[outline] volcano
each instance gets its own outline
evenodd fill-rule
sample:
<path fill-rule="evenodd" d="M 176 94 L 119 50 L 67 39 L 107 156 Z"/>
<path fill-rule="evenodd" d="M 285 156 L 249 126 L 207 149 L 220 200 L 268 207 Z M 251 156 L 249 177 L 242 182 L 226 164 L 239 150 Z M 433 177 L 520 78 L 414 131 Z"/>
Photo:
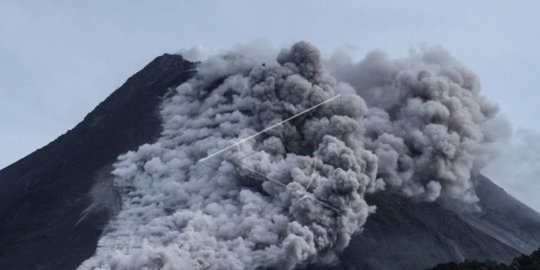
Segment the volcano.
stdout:
<path fill-rule="evenodd" d="M 75 269 L 96 252 L 99 238 L 106 232 L 108 223 L 116 214 L 120 206 L 118 195 L 112 187 L 111 170 L 119 155 L 136 149 L 141 145 L 155 142 L 163 130 L 159 113 L 160 105 L 173 88 L 195 76 L 197 64 L 186 60 L 180 55 L 165 54 L 157 58 L 129 79 L 91 112 L 75 127 L 49 144 L 0 171 L 0 269 Z M 377 211 L 369 216 L 363 230 L 354 234 L 347 248 L 341 253 L 337 264 L 325 265 L 314 263 L 301 267 L 307 269 L 424 269 L 440 263 L 469 259 L 508 262 L 518 255 L 530 253 L 540 245 L 540 214 L 515 199 L 483 175 L 472 176 L 482 212 L 463 211 L 440 202 L 413 201 L 390 190 L 367 195 L 366 202 L 377 207 Z"/>

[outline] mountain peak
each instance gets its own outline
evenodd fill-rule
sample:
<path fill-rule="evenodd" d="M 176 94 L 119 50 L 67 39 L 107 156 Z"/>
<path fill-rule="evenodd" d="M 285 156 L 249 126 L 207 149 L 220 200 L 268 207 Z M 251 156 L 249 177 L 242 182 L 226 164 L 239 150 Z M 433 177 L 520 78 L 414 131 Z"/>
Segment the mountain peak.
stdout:
<path fill-rule="evenodd" d="M 96 203 L 104 203 L 111 198 L 100 198 L 96 201 L 91 192 L 97 188 L 109 188 L 111 166 L 121 154 L 156 140 L 162 131 L 162 122 L 158 113 L 163 98 L 171 88 L 179 85 L 194 76 L 196 64 L 185 60 L 181 55 L 165 54 L 156 58 L 141 70 L 129 78 L 122 86 L 101 103 L 74 128 L 44 147 L 0 171 L 0 269 L 74 269 L 94 254 L 105 224 L 111 219 L 113 209 L 94 207 Z M 476 189 L 483 212 L 479 214 L 463 213 L 450 209 L 439 203 L 414 201 L 390 192 L 381 192 L 366 196 L 367 203 L 378 206 L 377 212 L 368 219 L 363 232 L 354 234 L 350 243 L 340 257 L 340 264 L 331 266 L 309 265 L 307 269 L 420 269 L 430 267 L 442 262 L 467 259 L 490 260 L 507 262 L 517 255 L 532 251 L 534 245 L 540 243 L 540 219 L 538 214 L 507 194 L 488 179 L 480 175 L 473 181 L 479 185 Z M 301 51 L 295 56 L 310 57 L 310 51 Z M 317 73 L 315 77 L 319 80 L 322 75 Z"/>
<path fill-rule="evenodd" d="M 98 216 L 89 217 L 85 222 L 77 223 L 85 209 L 92 203 L 89 193 L 97 179 L 99 172 L 110 166 L 120 154 L 136 148 L 140 145 L 154 140 L 160 134 L 161 126 L 158 110 L 161 99 L 170 87 L 175 86 L 191 77 L 194 73 L 194 65 L 179 55 L 165 54 L 156 58 L 140 71 L 133 75 L 117 90 L 101 103 L 74 128 L 44 147 L 0 171 L 0 221 L 0 269 L 73 269 L 95 251 L 97 239 L 101 234 L 105 220 Z"/>

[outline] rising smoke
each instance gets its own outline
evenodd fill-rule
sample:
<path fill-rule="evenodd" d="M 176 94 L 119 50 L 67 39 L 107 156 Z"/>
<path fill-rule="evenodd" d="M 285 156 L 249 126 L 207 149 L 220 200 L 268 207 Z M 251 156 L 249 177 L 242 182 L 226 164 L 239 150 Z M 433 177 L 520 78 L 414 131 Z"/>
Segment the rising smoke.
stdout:
<path fill-rule="evenodd" d="M 440 49 L 430 49 L 401 60 L 391 60 L 379 52 L 372 53 L 359 63 L 349 61 L 331 62 L 327 71 L 317 48 L 305 42 L 300 42 L 272 57 L 243 49 L 212 57 L 200 64 L 196 77 L 177 87 L 174 94 L 163 102 L 161 114 L 164 129 L 157 143 L 143 145 L 138 150 L 120 156 L 113 172 L 115 183 L 122 193 L 122 209 L 99 241 L 97 253 L 83 264 L 79 269 L 291 269 L 311 263 L 333 263 L 348 244 L 353 233 L 360 231 L 368 216 L 375 208 L 366 203 L 363 195 L 388 189 L 419 199 L 433 201 L 442 196 L 473 204 L 478 200 L 469 179 L 472 172 L 481 168 L 497 143 L 496 131 L 491 128 L 497 109 L 479 94 L 480 88 L 476 77 Z M 303 114 L 221 154 L 206 158 L 219 150 L 299 113 Z M 315 109 L 303 112 L 337 95 L 341 96 Z"/>
<path fill-rule="evenodd" d="M 399 189 L 409 196 L 421 196 L 430 201 L 437 199 L 441 193 L 465 202 L 474 203 L 479 201 L 469 180 L 472 172 L 484 167 L 499 147 L 499 135 L 506 126 L 497 123 L 501 119 L 495 118 L 498 108 L 480 95 L 480 86 L 477 77 L 456 61 L 444 50 L 436 47 L 416 53 L 405 59 L 391 60 L 384 53 L 377 51 L 368 54 L 365 59 L 357 63 L 346 62 L 334 63 L 335 77 L 352 85 L 367 104 L 370 110 L 364 120 L 366 131 L 363 139 L 367 148 L 379 157 L 379 174 L 390 187 Z"/>

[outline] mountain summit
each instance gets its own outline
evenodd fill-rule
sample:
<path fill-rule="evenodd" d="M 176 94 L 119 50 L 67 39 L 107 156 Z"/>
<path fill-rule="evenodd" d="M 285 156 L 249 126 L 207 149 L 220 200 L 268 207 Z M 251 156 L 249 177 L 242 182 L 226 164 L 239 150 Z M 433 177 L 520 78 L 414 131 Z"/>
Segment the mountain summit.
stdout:
<path fill-rule="evenodd" d="M 202 136 L 189 128 L 177 134 L 167 132 L 171 126 L 188 123 L 190 128 L 207 123 L 179 118 L 164 124 L 162 120 L 163 113 L 176 114 L 163 106 L 164 100 L 172 100 L 189 115 L 199 110 L 210 111 L 214 108 L 203 101 L 211 102 L 210 89 L 218 89 L 226 102 L 236 102 L 238 93 L 228 89 L 241 89 L 247 81 L 229 74 L 220 74 L 224 69 L 202 69 L 197 74 L 196 65 L 177 55 L 166 54 L 155 59 L 111 95 L 74 128 L 44 147 L 0 171 L 0 269 L 74 269 L 111 248 L 105 238 L 131 232 L 118 224 L 116 232 L 107 225 L 113 220 L 132 220 L 132 213 L 118 214 L 123 199 L 134 205 L 144 205 L 143 194 L 139 194 L 135 184 L 124 194 L 113 188 L 113 177 L 130 179 L 132 172 L 116 164 L 120 155 L 126 160 L 136 159 L 130 151 L 156 151 L 149 145 L 159 143 L 164 136 L 175 139 L 179 146 L 192 136 Z M 333 201 L 329 199 L 320 204 L 310 204 L 297 200 L 290 207 L 292 216 L 304 223 L 322 221 L 301 209 L 316 209 L 324 213 L 323 217 L 337 217 L 340 212 L 331 208 L 352 205 L 358 212 L 348 213 L 349 220 L 336 222 L 335 231 L 325 232 L 332 240 L 320 240 L 310 256 L 326 257 L 320 260 L 310 259 L 297 265 L 307 269 L 424 269 L 444 262 L 470 259 L 508 262 L 519 254 L 531 252 L 540 245 L 540 215 L 515 199 L 480 174 L 474 174 L 472 179 L 455 179 L 464 195 L 457 200 L 474 201 L 482 211 L 465 211 L 436 200 L 447 182 L 424 181 L 425 187 L 413 182 L 406 182 L 398 188 L 374 192 L 380 182 L 366 182 L 365 202 L 349 192 L 356 183 L 343 180 L 343 186 L 325 186 L 326 177 L 346 177 L 341 168 L 346 165 L 364 180 L 376 174 L 367 168 L 375 159 L 361 151 L 366 163 L 358 164 L 349 159 L 347 150 L 348 138 L 324 136 L 316 132 L 327 127 L 315 121 L 315 117 L 335 119 L 334 129 L 342 128 L 349 118 L 360 117 L 368 110 L 362 107 L 358 112 L 345 111 L 352 103 L 368 107 L 379 99 L 372 94 L 365 102 L 353 98 L 329 109 L 338 117 L 327 116 L 324 112 L 313 113 L 293 123 L 309 128 L 308 122 L 321 128 L 295 133 L 284 129 L 291 142 L 305 141 L 294 136 L 309 136 L 321 143 L 315 147 L 299 143 L 281 144 L 271 137 L 252 149 L 259 152 L 262 147 L 274 156 L 259 155 L 261 159 L 271 159 L 283 152 L 302 156 L 309 152 L 317 154 L 312 158 L 287 159 L 289 163 L 296 165 L 313 162 L 320 188 L 312 192 L 318 196 L 343 196 Z M 258 112 L 267 109 L 254 123 L 264 128 L 279 113 L 297 113 L 326 99 L 324 87 L 335 87 L 335 81 L 319 71 L 316 52 L 301 44 L 278 57 L 279 67 L 258 66 L 249 71 L 249 83 L 279 84 L 268 80 L 268 73 L 289 78 L 290 89 L 315 86 L 313 94 L 323 88 L 321 96 L 313 95 L 307 97 L 291 95 L 286 97 L 299 105 L 278 107 L 262 102 L 238 112 L 250 119 Z M 272 195 L 278 189 L 268 182 L 258 187 L 251 183 L 241 182 L 248 189 L 237 196 L 248 201 L 259 199 L 253 193 Z M 240 166 L 232 168 L 217 161 L 208 165 L 239 174 L 243 178 L 271 182 Z M 401 75 L 402 83 L 415 84 L 414 79 L 430 82 L 430 70 L 408 77 Z M 157 161 L 143 164 L 152 182 L 163 177 L 154 175 L 164 171 L 153 168 L 161 166 Z M 195 80 L 191 86 L 202 90 L 193 96 L 189 90 L 175 88 L 190 79 Z M 179 98 L 170 98 L 174 91 L 181 92 L 184 98 L 201 99 L 196 107 Z M 462 84 L 475 90 L 469 78 L 463 78 L 447 70 L 443 70 Z M 272 212 L 275 224 L 290 222 L 280 212 Z M 234 136 L 234 127 L 220 126 L 223 137 Z M 362 231 L 338 226 L 364 223 Z M 175 208 L 164 205 L 164 215 L 175 216 Z M 431 120 L 441 122 L 449 116 L 434 114 Z M 404 196 L 404 191 L 419 194 L 415 200 Z M 260 246 L 275 239 L 253 239 Z M 204 210 L 211 212 L 220 207 L 209 203 Z M 341 156 L 332 157 L 335 148 L 344 149 Z M 396 182 L 406 172 L 400 171 L 392 176 Z M 384 78 L 370 78 L 366 84 L 374 84 Z M 197 267 L 213 267 L 202 259 Z M 477 109 L 489 117 L 489 107 Z M 380 55 L 371 55 L 365 63 L 376 60 Z M 245 63 L 243 58 L 237 61 L 240 71 Z M 253 100 L 267 94 L 263 88 Z M 266 177 L 284 177 L 270 171 Z M 190 148 L 188 154 L 199 155 L 198 150 Z M 295 194 L 279 203 L 290 203 Z M 334 165 L 332 159 L 347 156 Z M 304 181 L 300 172 L 295 171 L 300 182 Z M 389 138 L 373 133 L 381 141 Z M 360 131 L 352 129 L 347 134 L 355 135 Z M 421 92 L 425 100 L 429 99 L 428 92 Z M 353 76 L 344 72 L 342 80 Z M 141 222 L 149 222 L 141 212 Z M 300 234 L 305 229 L 299 226 L 296 233 Z M 184 194 L 177 193 L 174 198 L 183 198 Z M 385 102 L 392 112 L 393 103 Z M 260 261 L 270 261 L 278 258 L 265 258 Z M 172 184 L 164 193 L 175 189 Z M 414 157 L 424 155 L 421 149 Z M 281 169 L 290 164 L 279 163 Z M 303 189 L 309 190 L 310 180 Z M 290 231 L 297 225 L 287 225 Z M 277 195 L 273 202 L 283 199 Z M 198 177 L 207 177 L 203 171 Z M 321 262 L 334 261 L 330 265 Z M 348 78 L 352 85 L 355 79 Z"/>
<path fill-rule="evenodd" d="M 83 221 L 79 222 L 84 212 L 93 202 L 91 191 L 94 186 L 108 176 L 112 164 L 120 154 L 135 149 L 140 145 L 155 140 L 161 130 L 158 108 L 169 87 L 175 86 L 194 75 L 193 64 L 176 55 L 164 55 L 155 59 L 142 70 L 134 75 L 122 86 L 101 103 L 74 128 L 44 147 L 0 171 L 0 215 L 0 269 L 73 269 L 95 252 L 97 241 L 110 217 L 110 208 L 106 207 L 88 215 Z"/>

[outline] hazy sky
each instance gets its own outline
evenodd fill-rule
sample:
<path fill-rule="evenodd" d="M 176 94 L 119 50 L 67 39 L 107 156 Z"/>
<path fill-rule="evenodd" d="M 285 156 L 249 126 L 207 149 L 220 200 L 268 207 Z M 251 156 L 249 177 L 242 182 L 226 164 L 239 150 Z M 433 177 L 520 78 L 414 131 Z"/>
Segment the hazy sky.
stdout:
<path fill-rule="evenodd" d="M 540 122 L 537 118 L 540 114 L 540 32 L 540 1 L 444 1 L 438 0 L 404 1 L 201 1 L 0 1 L 0 168 L 6 166 L 49 142 L 75 125 L 102 100 L 134 73 L 155 57 L 166 52 L 173 52 L 199 44 L 212 51 L 219 51 L 240 44 L 262 39 L 276 47 L 286 46 L 298 40 L 310 41 L 327 53 L 341 47 L 353 48 L 358 58 L 373 49 L 381 49 L 396 57 L 407 55 L 409 50 L 424 45 L 442 45 L 480 77 L 485 95 L 500 105 L 502 113 L 511 121 L 516 129 L 528 129 L 532 141 L 540 141 Z M 517 196 L 540 209 L 540 181 L 529 175 L 524 184 L 516 188 L 509 184 L 515 176 L 507 175 L 495 180 L 514 194 L 520 194 L 519 188 L 527 190 L 526 194 Z M 533 161 L 531 166 L 539 166 L 540 161 Z M 513 156 L 507 160 L 521 160 Z"/>

